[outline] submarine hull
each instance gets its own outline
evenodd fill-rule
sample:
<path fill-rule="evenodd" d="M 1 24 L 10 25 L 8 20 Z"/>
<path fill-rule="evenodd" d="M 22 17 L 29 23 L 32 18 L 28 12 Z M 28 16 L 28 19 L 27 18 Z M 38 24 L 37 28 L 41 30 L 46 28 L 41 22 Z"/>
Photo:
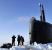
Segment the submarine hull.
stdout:
<path fill-rule="evenodd" d="M 31 31 L 31 37 L 30 42 L 33 43 L 35 42 L 44 44 L 47 43 L 52 43 L 52 24 L 47 23 L 47 22 L 35 21 L 32 26 Z"/>

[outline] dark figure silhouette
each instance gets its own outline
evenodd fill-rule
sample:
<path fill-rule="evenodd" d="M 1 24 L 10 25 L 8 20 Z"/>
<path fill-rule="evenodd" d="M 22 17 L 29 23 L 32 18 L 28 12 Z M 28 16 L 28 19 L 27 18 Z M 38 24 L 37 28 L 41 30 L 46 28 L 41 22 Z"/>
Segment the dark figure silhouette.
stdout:
<path fill-rule="evenodd" d="M 21 36 L 21 40 L 23 46 L 24 44 L 24 37 Z"/>
<path fill-rule="evenodd" d="M 18 47 L 20 44 L 20 42 L 21 38 L 19 34 L 17 39 L 18 43 Z"/>
<path fill-rule="evenodd" d="M 30 45 L 32 45 L 33 44 L 34 46 L 34 42 L 30 40 Z"/>
<path fill-rule="evenodd" d="M 15 38 L 16 38 L 14 34 L 12 37 L 12 46 L 15 46 Z"/>

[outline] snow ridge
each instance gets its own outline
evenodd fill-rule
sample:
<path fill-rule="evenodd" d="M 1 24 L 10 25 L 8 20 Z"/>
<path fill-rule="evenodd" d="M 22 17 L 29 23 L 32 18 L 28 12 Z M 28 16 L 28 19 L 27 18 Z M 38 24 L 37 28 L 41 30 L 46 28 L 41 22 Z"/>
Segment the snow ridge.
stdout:
<path fill-rule="evenodd" d="M 50 44 L 37 44 L 36 41 L 34 45 L 30 45 L 18 46 L 14 46 L 11 48 L 9 49 L 12 50 L 52 50 L 52 45 Z"/>

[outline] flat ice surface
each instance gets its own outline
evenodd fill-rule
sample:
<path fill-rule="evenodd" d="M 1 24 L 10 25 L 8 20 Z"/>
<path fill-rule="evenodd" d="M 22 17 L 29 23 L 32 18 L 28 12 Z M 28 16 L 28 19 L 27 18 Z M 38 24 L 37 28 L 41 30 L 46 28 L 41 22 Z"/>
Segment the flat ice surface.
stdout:
<path fill-rule="evenodd" d="M 34 45 L 30 45 L 18 46 L 14 46 L 11 48 L 9 49 L 12 50 L 52 50 L 52 45 L 50 44 L 39 44 L 35 43 Z"/>
<path fill-rule="evenodd" d="M 28 45 L 30 44 L 22 46 L 16 46 L 18 45 L 11 47 L 13 48 L 8 49 L 0 48 L 0 50 L 52 50 L 52 44 L 39 44 L 35 43 L 34 45 Z"/>
<path fill-rule="evenodd" d="M 0 48 L 0 50 L 9 50 L 11 49 Z"/>

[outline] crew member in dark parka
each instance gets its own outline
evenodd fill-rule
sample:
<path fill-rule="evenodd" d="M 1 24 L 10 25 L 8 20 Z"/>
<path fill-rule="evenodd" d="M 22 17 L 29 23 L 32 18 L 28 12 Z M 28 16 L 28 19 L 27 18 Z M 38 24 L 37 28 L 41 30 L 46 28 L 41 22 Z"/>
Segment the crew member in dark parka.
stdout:
<path fill-rule="evenodd" d="M 12 46 L 15 46 L 15 38 L 16 38 L 14 34 L 12 37 Z"/>
<path fill-rule="evenodd" d="M 19 34 L 17 39 L 18 43 L 18 47 L 20 44 L 20 42 L 21 38 Z"/>
<path fill-rule="evenodd" d="M 21 36 L 21 40 L 19 40 L 23 43 L 21 44 L 24 45 L 24 37 Z"/>

